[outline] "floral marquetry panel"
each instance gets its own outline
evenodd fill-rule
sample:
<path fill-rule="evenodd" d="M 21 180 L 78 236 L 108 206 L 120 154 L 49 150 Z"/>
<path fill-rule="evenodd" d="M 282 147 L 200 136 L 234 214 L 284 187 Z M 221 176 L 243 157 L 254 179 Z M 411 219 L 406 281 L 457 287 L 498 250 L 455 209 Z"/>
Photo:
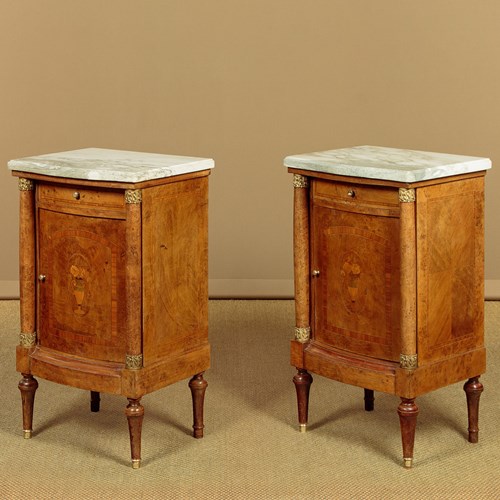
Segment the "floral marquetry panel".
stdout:
<path fill-rule="evenodd" d="M 399 254 L 394 243 L 398 241 L 399 228 L 398 219 L 387 217 L 376 217 L 341 211 L 315 205 L 313 209 L 313 268 L 322 270 L 319 278 L 314 280 L 315 322 L 314 341 L 345 350 L 389 360 L 399 360 L 400 303 L 399 298 Z"/>
<path fill-rule="evenodd" d="M 111 361 L 123 361 L 125 352 L 121 335 L 125 308 L 123 275 L 117 271 L 124 268 L 124 249 L 123 244 L 125 225 L 124 221 L 118 220 L 76 216 L 44 210 L 39 211 L 39 245 L 40 251 L 38 269 L 43 278 L 39 279 L 40 300 L 39 333 L 40 345 L 60 351 Z"/>

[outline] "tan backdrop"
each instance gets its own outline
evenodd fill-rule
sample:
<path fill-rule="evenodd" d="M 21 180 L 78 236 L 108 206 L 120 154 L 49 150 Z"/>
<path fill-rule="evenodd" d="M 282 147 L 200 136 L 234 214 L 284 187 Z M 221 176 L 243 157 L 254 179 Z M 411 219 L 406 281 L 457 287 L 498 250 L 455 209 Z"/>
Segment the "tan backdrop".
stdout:
<path fill-rule="evenodd" d="M 217 166 L 211 178 L 210 209 L 210 266 L 212 296 L 285 295 L 292 293 L 291 180 L 281 161 L 288 154 L 366 144 L 437 151 L 490 157 L 498 166 L 487 175 L 486 272 L 488 295 L 500 295 L 500 211 L 500 166 L 500 3 L 496 0 L 422 0 L 418 2 L 395 0 L 106 0 L 3 0 L 0 4 L 0 165 L 0 226 L 2 231 L 0 251 L 0 296 L 10 296 L 17 287 L 17 187 L 6 168 L 7 159 L 89 146 L 213 157 Z"/>

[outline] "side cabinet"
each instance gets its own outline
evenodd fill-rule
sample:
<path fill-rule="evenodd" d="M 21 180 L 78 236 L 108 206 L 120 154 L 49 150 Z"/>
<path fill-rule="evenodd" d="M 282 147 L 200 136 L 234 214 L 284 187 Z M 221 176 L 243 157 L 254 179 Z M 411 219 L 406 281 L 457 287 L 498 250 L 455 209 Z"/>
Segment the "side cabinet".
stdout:
<path fill-rule="evenodd" d="M 397 171 L 397 166 L 384 164 L 394 153 L 406 170 L 393 175 L 404 179 L 417 157 L 416 170 L 421 171 L 423 162 L 449 161 L 449 156 L 383 148 L 360 147 L 288 157 L 285 161 L 294 177 L 294 239 L 296 322 L 295 337 L 291 344 L 291 362 L 298 370 L 294 380 L 297 393 L 300 431 L 305 431 L 308 419 L 308 399 L 313 373 L 363 388 L 366 410 L 374 409 L 374 390 L 400 396 L 398 414 L 400 418 L 404 465 L 411 468 L 416 420 L 419 411 L 415 399 L 422 394 L 465 380 L 469 423 L 469 441 L 478 442 L 478 398 L 483 389 L 479 377 L 486 369 L 486 355 L 484 345 L 484 170 L 457 175 L 442 176 L 413 182 L 367 178 L 355 174 L 369 172 L 370 158 L 359 158 L 361 153 L 370 153 L 380 165 Z M 334 174 L 345 170 L 346 158 L 352 161 L 350 176 Z M 488 168 L 488 161 L 468 160 Z M 464 161 L 456 168 L 463 169 Z"/>
<path fill-rule="evenodd" d="M 203 437 L 203 399 L 207 384 L 202 374 L 210 366 L 210 347 L 208 341 L 208 177 L 211 160 L 91 149 L 17 160 L 12 163 L 13 174 L 19 177 L 21 211 L 20 224 L 21 337 L 17 352 L 17 369 L 24 375 L 19 385 L 23 401 L 23 426 L 25 437 L 32 436 L 33 402 L 38 383 L 36 377 L 90 391 L 91 411 L 99 411 L 100 392 L 122 395 L 128 399 L 126 410 L 130 431 L 132 466 L 138 469 L 141 457 L 141 431 L 144 409 L 140 401 L 144 395 L 188 377 L 193 399 L 194 437 Z M 116 180 L 91 180 L 109 175 Z"/>

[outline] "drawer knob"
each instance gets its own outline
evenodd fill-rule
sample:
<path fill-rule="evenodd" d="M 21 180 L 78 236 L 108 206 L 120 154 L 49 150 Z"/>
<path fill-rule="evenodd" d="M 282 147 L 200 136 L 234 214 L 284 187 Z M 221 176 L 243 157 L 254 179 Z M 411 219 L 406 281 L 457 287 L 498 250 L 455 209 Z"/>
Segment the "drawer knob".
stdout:
<path fill-rule="evenodd" d="M 46 275 L 42 274 L 41 273 L 38 277 L 38 280 L 43 283 L 44 282 L 46 281 Z"/>
<path fill-rule="evenodd" d="M 349 197 L 354 198 L 356 195 L 355 191 L 351 189 L 350 189 L 347 194 Z"/>
<path fill-rule="evenodd" d="M 312 272 L 312 276 L 314 277 L 318 277 L 320 275 L 320 271 L 318 270 L 313 270 Z"/>
<path fill-rule="evenodd" d="M 72 193 L 74 194 L 72 195 L 75 200 L 79 200 L 80 198 L 80 193 L 76 191 L 77 192 Z"/>

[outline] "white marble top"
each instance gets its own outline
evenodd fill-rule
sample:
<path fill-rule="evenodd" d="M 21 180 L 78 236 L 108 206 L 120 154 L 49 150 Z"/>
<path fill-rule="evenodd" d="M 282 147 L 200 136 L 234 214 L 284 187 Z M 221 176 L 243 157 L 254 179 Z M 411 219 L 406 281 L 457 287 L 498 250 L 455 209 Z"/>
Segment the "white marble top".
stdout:
<path fill-rule="evenodd" d="M 138 182 L 167 177 L 213 168 L 215 163 L 212 159 L 137 152 L 94 148 L 83 149 L 42 155 L 12 160 L 7 163 L 10 170 L 60 177 L 90 180 L 126 182 Z"/>
<path fill-rule="evenodd" d="M 487 158 L 465 156 L 391 148 L 372 146 L 359 146 L 348 148 L 301 154 L 289 156 L 284 159 L 284 166 L 345 176 L 360 177 L 409 183 L 485 170 L 491 168 L 491 161 Z"/>

